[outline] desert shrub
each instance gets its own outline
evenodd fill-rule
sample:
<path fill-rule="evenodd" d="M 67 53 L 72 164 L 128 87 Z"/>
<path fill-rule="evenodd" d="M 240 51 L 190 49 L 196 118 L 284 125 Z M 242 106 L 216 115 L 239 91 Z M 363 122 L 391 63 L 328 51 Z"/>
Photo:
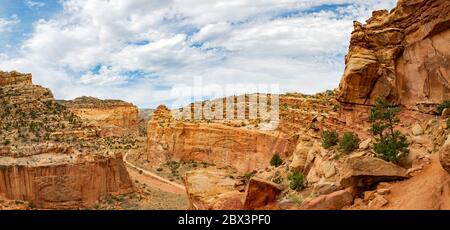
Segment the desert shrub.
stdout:
<path fill-rule="evenodd" d="M 276 167 L 280 166 L 283 162 L 279 154 L 277 153 L 275 154 L 274 154 L 270 162 L 270 165 Z"/>
<path fill-rule="evenodd" d="M 398 163 L 400 159 L 408 155 L 409 151 L 408 147 L 409 147 L 406 136 L 399 132 L 395 130 L 395 126 L 400 123 L 400 119 L 396 115 L 400 112 L 400 108 L 389 103 L 383 98 L 377 98 L 376 102 L 373 108 L 371 109 L 371 113 L 369 119 L 372 124 L 371 132 L 375 137 L 376 141 L 373 148 L 376 156 L 384 160 L 395 163 Z"/>
<path fill-rule="evenodd" d="M 442 115 L 442 114 L 444 110 L 444 109 L 449 108 L 450 108 L 450 100 L 445 100 L 444 102 L 439 105 L 438 105 L 436 109 L 438 114 L 441 115 Z"/>
<path fill-rule="evenodd" d="M 304 185 L 304 175 L 301 173 L 297 171 L 293 172 L 288 176 L 289 181 L 290 179 L 290 183 L 289 185 L 290 189 L 295 190 L 299 190 L 303 189 Z"/>
<path fill-rule="evenodd" d="M 360 139 L 354 133 L 348 132 L 343 135 L 339 142 L 339 149 L 344 153 L 350 153 L 357 149 L 359 147 Z"/>
<path fill-rule="evenodd" d="M 335 131 L 324 131 L 322 134 L 322 146 L 326 149 L 328 149 L 337 144 L 339 140 L 338 133 Z"/>

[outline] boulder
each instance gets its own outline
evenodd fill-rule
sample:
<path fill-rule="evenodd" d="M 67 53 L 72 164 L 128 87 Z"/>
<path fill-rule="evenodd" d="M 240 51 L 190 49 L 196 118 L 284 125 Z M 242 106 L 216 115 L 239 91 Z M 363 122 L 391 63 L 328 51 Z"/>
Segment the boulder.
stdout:
<path fill-rule="evenodd" d="M 369 186 L 373 184 L 381 181 L 385 181 L 398 180 L 407 178 L 406 169 L 403 168 L 396 165 L 374 157 L 363 156 L 361 157 L 351 157 L 347 159 L 344 163 L 340 174 L 339 181 L 341 186 L 348 187 L 356 186 L 361 187 Z"/>
<path fill-rule="evenodd" d="M 239 208 L 240 206 L 238 201 L 239 197 L 239 193 L 235 188 L 236 181 L 230 178 L 228 174 L 225 172 L 214 170 L 197 170 L 188 172 L 184 176 L 184 182 L 189 200 L 190 204 L 190 209 L 197 210 L 207 210 L 224 209 Z"/>
<path fill-rule="evenodd" d="M 326 181 L 322 180 L 313 185 L 313 194 L 316 195 L 326 195 L 332 193 L 341 189 L 340 185 L 339 187 L 335 182 Z"/>
<path fill-rule="evenodd" d="M 344 207 L 351 206 L 353 203 L 354 198 L 354 194 L 352 189 L 348 188 L 348 189 L 338 191 L 327 195 L 323 195 L 309 201 L 305 201 L 300 208 L 300 209 L 305 210 L 340 210 L 344 208 Z"/>
<path fill-rule="evenodd" d="M 246 188 L 244 206 L 247 209 L 254 209 L 261 208 L 272 203 L 276 201 L 277 197 L 281 194 L 282 190 L 280 186 L 274 183 L 257 178 L 252 178 Z"/>
<path fill-rule="evenodd" d="M 450 173 L 450 133 L 446 141 L 440 151 L 439 157 L 440 161 L 441 164 L 444 169 L 449 173 Z"/>
<path fill-rule="evenodd" d="M 376 194 L 375 195 L 374 199 L 369 202 L 369 208 L 374 209 L 378 209 L 388 204 L 388 200 L 386 200 L 384 196 Z"/>
<path fill-rule="evenodd" d="M 370 146 L 371 142 L 372 144 L 372 139 L 369 138 L 363 141 L 359 144 L 359 149 L 362 150 L 367 150 Z"/>
<path fill-rule="evenodd" d="M 445 108 L 442 113 L 441 117 L 444 119 L 446 119 L 450 117 L 450 108 Z"/>
<path fill-rule="evenodd" d="M 326 178 L 330 178 L 336 174 L 336 170 L 334 164 L 330 161 L 323 161 L 320 165 L 320 170 Z"/>
<path fill-rule="evenodd" d="M 416 123 L 411 129 L 413 135 L 416 136 L 420 136 L 420 135 L 424 134 L 424 131 L 420 124 L 418 124 Z"/>
<path fill-rule="evenodd" d="M 218 195 L 214 202 L 212 206 L 212 210 L 243 210 L 244 208 L 242 198 L 243 200 L 243 193 L 242 193 L 238 191 L 232 191 L 230 192 L 229 192 Z"/>

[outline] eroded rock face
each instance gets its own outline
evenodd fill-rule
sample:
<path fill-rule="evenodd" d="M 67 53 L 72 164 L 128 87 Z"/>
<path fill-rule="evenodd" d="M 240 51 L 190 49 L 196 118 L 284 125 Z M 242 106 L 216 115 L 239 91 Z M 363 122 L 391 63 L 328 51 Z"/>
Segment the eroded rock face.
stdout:
<path fill-rule="evenodd" d="M 24 74 L 13 71 L 11 72 L 6 72 L 0 71 L 0 87 L 4 86 L 13 85 L 31 85 L 32 83 L 32 75 L 30 74 Z"/>
<path fill-rule="evenodd" d="M 113 136 L 136 135 L 139 133 L 139 111 L 137 107 L 130 103 L 118 100 L 102 100 L 90 97 L 82 97 L 69 101 L 60 101 L 64 105 L 73 113 L 89 124 L 95 125 L 101 128 L 103 136 Z"/>
<path fill-rule="evenodd" d="M 368 20 L 366 25 L 355 22 L 348 55 L 346 57 L 346 68 L 340 86 L 338 100 L 344 103 L 370 105 L 380 96 L 407 107 L 417 109 L 424 104 L 437 104 L 450 97 L 450 47 L 448 43 L 450 36 L 450 2 L 446 0 L 427 1 L 423 0 L 410 1 L 400 0 L 395 9 L 390 12 L 386 11 L 374 11 L 372 18 Z"/>
<path fill-rule="evenodd" d="M 354 186 L 361 187 L 373 185 L 375 183 L 382 181 L 398 180 L 407 178 L 406 169 L 380 159 L 371 157 L 363 156 L 349 157 L 344 163 L 340 172 L 339 182 L 341 186 L 348 187 L 352 187 Z"/>
<path fill-rule="evenodd" d="M 129 193 L 133 191 L 133 185 L 122 161 L 120 152 L 110 152 L 106 147 L 105 141 L 101 138 L 97 128 L 86 124 L 64 107 L 55 101 L 50 90 L 31 84 L 31 75 L 23 75 L 16 73 L 9 73 L 15 77 L 15 81 L 5 80 L 4 75 L 0 75 L 0 82 L 10 82 L 0 87 L 0 131 L 0 194 L 11 200 L 23 200 L 29 202 L 30 206 L 41 209 L 74 209 L 91 206 L 96 201 L 108 195 L 116 195 Z"/>
<path fill-rule="evenodd" d="M 337 191 L 327 195 L 323 195 L 309 201 L 305 201 L 300 208 L 300 209 L 305 210 L 340 210 L 344 208 L 345 207 L 350 206 L 353 204 L 354 196 L 353 190 L 349 187 L 348 189 Z"/>
<path fill-rule="evenodd" d="M 245 194 L 245 198 L 244 207 L 247 209 L 255 209 L 260 208 L 275 202 L 277 198 L 281 193 L 283 189 L 278 185 L 274 183 L 257 178 L 252 178 L 247 186 Z"/>
<path fill-rule="evenodd" d="M 442 147 L 439 156 L 441 165 L 442 165 L 445 170 L 449 173 L 450 173 L 450 133 L 446 141 Z"/>
<path fill-rule="evenodd" d="M 190 203 L 190 209 L 197 210 L 238 210 L 243 209 L 243 193 L 239 193 L 235 188 L 236 181 L 230 178 L 228 174 L 220 171 L 204 170 L 196 170 L 188 172 L 184 176 L 184 181 L 187 193 Z"/>
<path fill-rule="evenodd" d="M 231 166 L 235 168 L 240 172 L 244 173 L 269 166 L 270 160 L 276 152 L 285 158 L 285 152 L 291 147 L 287 138 L 267 132 L 256 131 L 243 128 L 229 126 L 217 123 L 209 123 L 205 122 L 199 123 L 177 121 L 172 118 L 170 112 L 166 107 L 160 106 L 154 114 L 152 120 L 148 123 L 147 157 L 148 161 L 161 163 L 169 159 L 176 160 L 189 161 L 206 162 L 220 166 Z"/>
<path fill-rule="evenodd" d="M 59 155 L 41 154 L 33 157 L 23 158 L 4 158 L 0 159 L 0 193 L 12 199 L 21 200 L 26 200 L 35 207 L 42 209 L 71 209 L 91 206 L 100 199 L 108 195 L 116 195 L 129 193 L 133 191 L 133 186 L 125 167 L 120 156 L 100 157 L 93 158 L 85 155 Z"/>

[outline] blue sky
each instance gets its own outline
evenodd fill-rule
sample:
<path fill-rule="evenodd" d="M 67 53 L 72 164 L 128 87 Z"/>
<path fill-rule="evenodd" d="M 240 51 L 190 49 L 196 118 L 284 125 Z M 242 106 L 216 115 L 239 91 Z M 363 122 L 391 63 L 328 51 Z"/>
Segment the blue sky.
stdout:
<path fill-rule="evenodd" d="M 195 79 L 201 79 L 206 89 L 193 92 L 203 98 L 221 96 L 213 86 L 232 85 L 238 83 L 251 85 L 264 84 L 277 84 L 282 92 L 294 92 L 313 93 L 337 87 L 344 67 L 344 59 L 354 20 L 365 21 L 371 14 L 372 10 L 390 8 L 396 4 L 394 0 L 263 0 L 259 1 L 243 0 L 214 1 L 210 0 L 60 0 L 0 0 L 0 69 L 31 72 L 35 83 L 48 87 L 52 90 L 57 98 L 70 99 L 84 95 L 106 98 L 116 98 L 130 101 L 142 107 L 154 107 L 163 103 L 169 105 L 175 101 L 186 103 L 191 99 L 190 95 L 173 91 L 183 85 L 192 85 Z"/>
<path fill-rule="evenodd" d="M 33 27 L 33 23 L 41 19 L 47 20 L 49 19 L 62 10 L 62 5 L 58 1 L 52 0 L 27 1 L 17 0 L 1 0 L 0 11 L 0 18 L 4 18 L 9 19 L 17 17 L 17 19 L 21 21 L 14 26 L 14 30 L 10 33 L 3 33 L 0 35 L 2 47 L 0 49 L 3 52 L 13 53 L 17 50 L 17 46 L 32 35 Z"/>

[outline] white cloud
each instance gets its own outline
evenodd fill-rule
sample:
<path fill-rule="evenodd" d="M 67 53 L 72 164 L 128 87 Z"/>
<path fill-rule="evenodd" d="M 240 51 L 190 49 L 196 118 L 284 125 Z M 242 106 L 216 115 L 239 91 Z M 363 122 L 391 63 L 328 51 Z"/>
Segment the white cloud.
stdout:
<path fill-rule="evenodd" d="M 57 97 L 67 99 L 82 95 L 96 96 L 102 98 L 118 98 L 128 100 L 142 106 L 154 106 L 174 99 L 170 92 L 171 87 L 178 83 L 191 84 L 195 76 L 202 77 L 205 84 L 256 83 L 279 84 L 282 91 L 296 91 L 312 93 L 337 86 L 343 70 L 343 56 L 347 49 L 354 19 L 367 19 L 374 9 L 393 7 L 394 0 L 317 0 L 263 0 L 259 1 L 241 0 L 218 1 L 180 0 L 131 0 L 127 1 L 111 0 L 63 0 L 64 10 L 53 19 L 35 23 L 33 35 L 24 42 L 19 56 L 0 59 L 0 69 L 14 69 L 33 73 L 36 82 L 52 89 Z M 311 9 L 326 4 L 343 4 L 338 11 Z"/>
<path fill-rule="evenodd" d="M 17 15 L 14 15 L 9 18 L 1 18 L 0 16 L 0 33 L 6 32 L 10 32 L 12 27 L 15 25 L 19 24 L 21 22 Z"/>
<path fill-rule="evenodd" d="M 28 0 L 25 1 L 25 2 L 29 8 L 34 9 L 41 8 L 45 6 L 46 4 L 43 2 Z"/>

